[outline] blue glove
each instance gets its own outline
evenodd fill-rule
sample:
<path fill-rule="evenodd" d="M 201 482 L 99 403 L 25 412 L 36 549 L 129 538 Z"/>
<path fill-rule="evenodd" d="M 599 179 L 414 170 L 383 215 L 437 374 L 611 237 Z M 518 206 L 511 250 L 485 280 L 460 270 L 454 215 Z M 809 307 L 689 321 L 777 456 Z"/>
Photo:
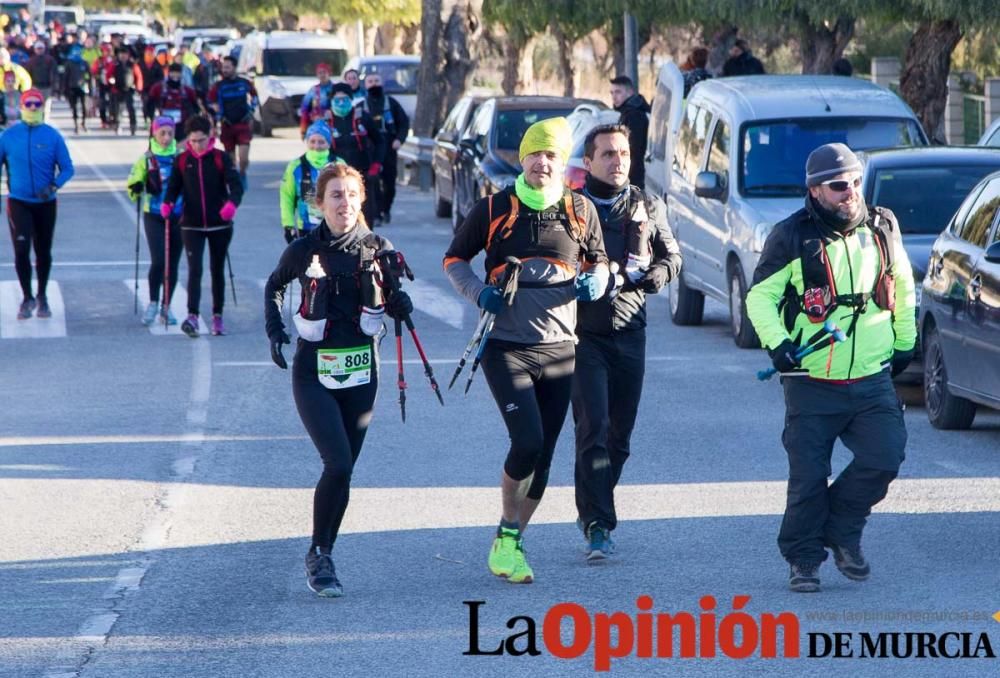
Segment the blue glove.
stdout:
<path fill-rule="evenodd" d="M 607 289 L 609 276 L 606 268 L 602 268 L 589 272 L 580 274 L 576 279 L 575 286 L 576 300 L 588 302 L 594 301 L 602 297 Z"/>
<path fill-rule="evenodd" d="M 504 301 L 502 292 L 497 287 L 491 286 L 487 286 L 481 292 L 477 300 L 477 306 L 488 313 L 497 314 L 503 309 Z"/>

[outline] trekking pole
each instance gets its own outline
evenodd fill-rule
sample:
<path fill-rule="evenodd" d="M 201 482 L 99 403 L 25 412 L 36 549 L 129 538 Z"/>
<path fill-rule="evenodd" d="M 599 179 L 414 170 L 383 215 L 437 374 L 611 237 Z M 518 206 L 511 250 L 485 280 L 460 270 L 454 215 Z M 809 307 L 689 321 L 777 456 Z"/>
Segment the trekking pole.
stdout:
<path fill-rule="evenodd" d="M 235 289 L 235 285 L 231 262 L 231 258 L 229 253 L 227 249 L 226 257 L 229 273 L 231 293 L 232 292 L 234 306 L 238 306 L 237 298 Z"/>
<path fill-rule="evenodd" d="M 135 262 L 134 291 L 134 314 L 138 314 L 139 278 L 140 230 L 142 207 L 145 190 L 141 191 L 137 201 L 136 218 Z"/>
<path fill-rule="evenodd" d="M 164 219 L 165 223 L 164 236 L 165 236 L 164 247 L 164 265 L 163 288 L 163 307 L 162 314 L 165 331 L 167 330 L 170 311 L 170 218 L 169 216 Z"/>
<path fill-rule="evenodd" d="M 495 316 L 491 313 L 483 312 L 472 337 L 467 345 L 451 379 L 448 388 L 451 389 L 464 368 L 469 357 L 479 344 L 481 340 L 486 327 L 492 321 Z"/>
<path fill-rule="evenodd" d="M 522 262 L 515 257 L 509 256 L 505 258 L 506 264 L 502 278 L 500 282 L 504 301 L 506 306 L 512 306 L 518 285 L 518 277 L 523 267 Z M 466 384 L 464 394 L 468 393 L 484 353 L 486 344 L 495 321 L 495 314 L 485 326 L 472 367 Z"/>
<path fill-rule="evenodd" d="M 380 258 L 380 264 L 387 273 L 384 280 L 390 289 L 390 293 L 394 293 L 400 289 L 399 277 L 405 275 L 410 281 L 415 278 L 405 259 L 402 254 L 397 252 L 390 253 L 386 252 Z M 425 375 L 428 379 L 431 387 L 441 404 L 444 405 L 443 396 L 418 336 L 411 316 L 408 314 L 402 318 L 410 334 L 424 367 Z"/>
<path fill-rule="evenodd" d="M 808 345 L 798 350 L 795 355 L 796 360 L 800 361 L 805 357 L 819 350 L 822 344 L 826 343 L 827 338 L 832 338 L 835 343 L 844 342 L 847 338 L 845 333 L 834 323 L 831 320 L 827 319 L 815 340 L 811 339 Z M 757 371 L 757 380 L 764 381 L 769 380 L 774 374 L 778 373 L 777 368 L 771 367 L 766 369 Z"/>
<path fill-rule="evenodd" d="M 402 338 L 402 321 L 398 318 L 394 318 L 394 325 L 397 356 L 397 383 L 399 391 L 399 402 L 402 422 L 405 423 L 405 419 L 406 415 L 405 411 L 406 391 L 407 386 L 405 380 L 404 372 Z"/>

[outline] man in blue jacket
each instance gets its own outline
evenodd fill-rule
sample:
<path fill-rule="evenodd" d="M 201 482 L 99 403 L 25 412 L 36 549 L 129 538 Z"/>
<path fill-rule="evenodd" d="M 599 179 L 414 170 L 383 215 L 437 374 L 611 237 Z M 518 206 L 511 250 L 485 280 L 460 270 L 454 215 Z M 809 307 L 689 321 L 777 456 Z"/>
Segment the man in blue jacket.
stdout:
<path fill-rule="evenodd" d="M 52 317 L 46 297 L 46 288 L 52 263 L 51 253 L 56 219 L 56 192 L 72 178 L 74 169 L 65 141 L 57 130 L 44 122 L 44 97 L 38 89 L 30 89 L 21 96 L 21 121 L 0 135 L 0 167 L 7 164 L 9 176 L 9 189 L 8 216 L 15 257 L 15 267 L 23 294 L 23 300 L 18 311 L 18 319 L 28 319 L 36 309 L 38 318 Z M 38 277 L 37 301 L 31 290 L 32 267 L 29 254 L 33 243 Z"/>

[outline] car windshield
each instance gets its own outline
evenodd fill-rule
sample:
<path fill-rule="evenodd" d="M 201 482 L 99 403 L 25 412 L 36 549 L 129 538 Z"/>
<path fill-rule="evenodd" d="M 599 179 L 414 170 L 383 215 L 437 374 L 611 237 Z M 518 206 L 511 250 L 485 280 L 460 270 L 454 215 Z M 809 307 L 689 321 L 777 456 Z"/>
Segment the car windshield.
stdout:
<path fill-rule="evenodd" d="M 45 19 L 46 23 L 53 21 L 56 21 L 63 25 L 77 24 L 77 16 L 74 11 L 58 10 L 46 10 L 45 15 Z"/>
<path fill-rule="evenodd" d="M 494 127 L 496 134 L 496 148 L 503 150 L 518 150 L 521 140 L 527 128 L 536 122 L 558 116 L 567 116 L 573 108 L 560 109 L 555 108 L 551 109 L 531 110 L 498 110 Z"/>
<path fill-rule="evenodd" d="M 377 63 L 366 63 L 359 69 L 362 80 L 367 74 L 378 73 L 382 78 L 384 91 L 389 94 L 416 94 L 419 63 L 379 62 Z"/>
<path fill-rule="evenodd" d="M 897 218 L 903 233 L 920 234 L 937 234 L 944 230 L 953 215 L 968 194 L 984 176 L 1000 168 L 1000 156 L 996 164 L 985 166 L 929 166 L 898 168 L 886 168 L 877 171 L 874 177 L 871 200 L 872 204 L 891 209 Z"/>
<path fill-rule="evenodd" d="M 818 146 L 835 142 L 843 143 L 856 151 L 884 147 L 924 145 L 916 121 L 904 119 L 823 118 L 770 122 L 745 126 L 742 135 L 742 147 L 740 184 L 742 193 L 747 196 L 776 197 L 805 195 L 805 165 L 808 155 Z"/>
<path fill-rule="evenodd" d="M 317 64 L 326 63 L 332 67 L 333 72 L 338 73 L 342 70 L 347 59 L 346 51 L 341 49 L 266 49 L 263 56 L 263 74 L 273 76 L 315 77 Z"/>

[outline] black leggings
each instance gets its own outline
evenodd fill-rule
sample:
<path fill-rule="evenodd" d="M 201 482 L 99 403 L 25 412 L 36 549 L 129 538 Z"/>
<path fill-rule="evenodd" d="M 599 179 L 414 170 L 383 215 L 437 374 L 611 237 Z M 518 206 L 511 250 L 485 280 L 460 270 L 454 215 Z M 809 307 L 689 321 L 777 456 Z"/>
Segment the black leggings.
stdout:
<path fill-rule="evenodd" d="M 551 344 L 527 345 L 489 339 L 482 360 L 483 372 L 506 425 L 511 444 L 504 466 L 505 473 L 516 482 L 534 475 L 527 494 L 529 499 L 540 500 L 546 487 L 554 449 L 570 404 L 576 350 L 572 342 Z"/>
<path fill-rule="evenodd" d="M 332 549 L 349 501 L 350 483 L 354 465 L 360 453 L 373 411 L 377 390 L 378 364 L 376 360 L 370 384 L 339 390 L 331 390 L 324 387 L 314 375 L 304 374 L 293 367 L 292 387 L 295 403 L 301 419 L 323 461 L 323 471 L 314 492 L 313 516 L 313 546 Z M 300 349 L 295 356 L 296 367 L 303 361 L 316 361 L 314 351 Z"/>
<path fill-rule="evenodd" d="M 15 268 L 24 298 L 32 298 L 31 288 L 32 270 L 30 256 L 32 245 L 34 246 L 38 284 L 38 296 L 44 298 L 52 264 L 52 249 L 57 212 L 57 200 L 52 200 L 41 203 L 30 203 L 9 197 L 8 202 L 8 221 L 15 257 Z"/>
<path fill-rule="evenodd" d="M 72 88 L 67 91 L 67 98 L 72 111 L 72 116 L 75 124 L 80 118 L 85 126 L 87 117 L 86 95 L 81 88 Z M 77 110 L 78 104 L 80 109 L 79 115 Z"/>
<path fill-rule="evenodd" d="M 160 299 L 160 291 L 165 275 L 164 267 L 165 263 L 165 221 L 159 214 L 151 213 L 144 213 L 144 228 L 149 249 L 151 262 L 148 273 L 149 301 L 156 302 Z M 171 229 L 170 238 L 169 295 L 172 300 L 178 279 L 178 269 L 183 246 L 181 229 L 174 223 Z"/>
<path fill-rule="evenodd" d="M 203 257 L 206 241 L 209 249 L 209 262 L 212 290 L 212 314 L 222 314 L 225 295 L 225 267 L 228 248 L 233 235 L 232 226 L 213 231 L 189 228 L 182 228 L 182 237 L 187 256 L 189 273 L 187 290 L 188 296 L 188 313 L 195 315 L 199 314 Z"/>
<path fill-rule="evenodd" d="M 136 130 L 136 113 L 134 105 L 134 92 L 132 90 L 122 93 L 112 93 L 112 110 L 113 114 L 112 121 L 117 124 L 121 124 L 121 108 L 123 104 L 127 111 L 129 118 L 129 124 L 132 131 Z"/>

